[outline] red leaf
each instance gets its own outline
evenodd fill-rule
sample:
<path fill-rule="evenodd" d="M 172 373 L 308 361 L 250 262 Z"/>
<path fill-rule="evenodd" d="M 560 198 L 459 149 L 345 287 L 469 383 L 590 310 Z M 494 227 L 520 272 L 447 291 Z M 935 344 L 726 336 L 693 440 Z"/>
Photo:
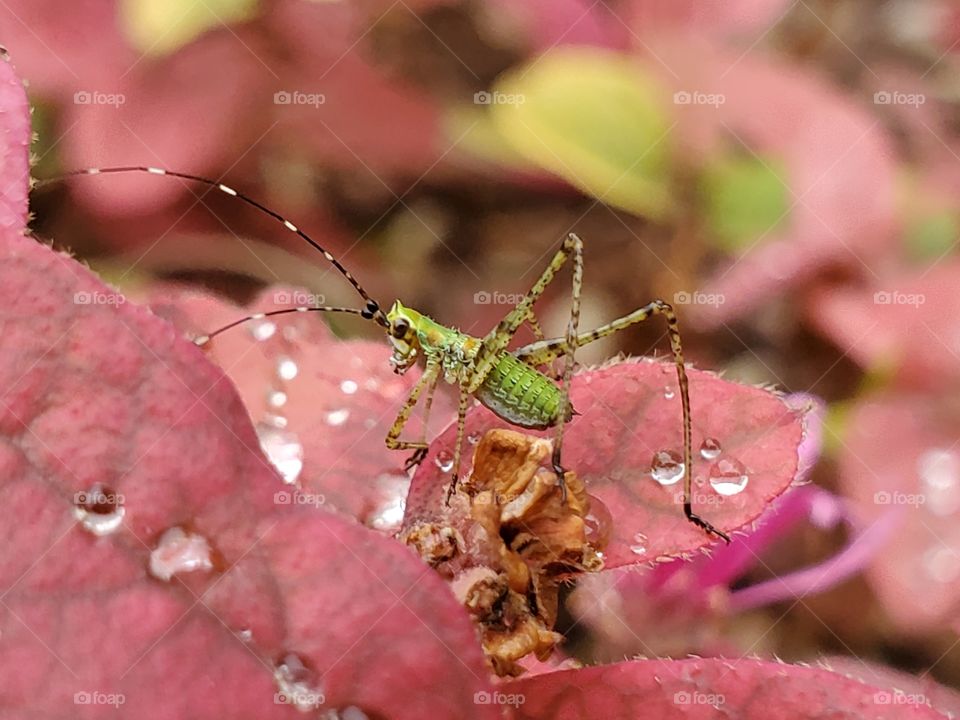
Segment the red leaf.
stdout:
<path fill-rule="evenodd" d="M 356 173 L 358 179 L 391 200 L 408 188 L 410 180 L 396 181 L 430 171 L 443 157 L 443 151 L 447 149 L 440 137 L 440 119 L 438 110 L 428 97 L 414 87 L 384 75 L 354 50 L 332 64 L 327 59 L 296 68 L 285 81 L 295 88 L 319 88 L 325 99 L 320 105 L 292 104 L 279 106 L 275 116 L 279 123 L 277 131 L 297 139 L 296 153 L 304 154 L 325 166 L 330 165 Z"/>
<path fill-rule="evenodd" d="M 954 718 L 960 711 L 960 691 L 940 685 L 927 674 L 916 676 L 878 664 L 867 662 L 858 657 L 844 656 L 830 656 L 823 660 L 831 669 L 868 684 L 896 688 L 902 691 L 904 695 L 922 696 L 928 700 L 932 706 L 945 714 L 951 713 Z"/>
<path fill-rule="evenodd" d="M 29 175 L 30 120 L 26 96 L 22 82 L 15 73 L 12 65 L 5 55 L 0 54 L 0 147 L 0 177 L 5 178 L 0 190 L 0 228 L 20 229 L 25 224 L 27 213 L 27 182 Z"/>
<path fill-rule="evenodd" d="M 941 720 L 944 716 L 922 702 L 926 699 L 897 693 L 888 687 L 866 684 L 823 669 L 754 660 L 692 659 L 683 661 L 643 660 L 540 675 L 508 683 L 501 688 L 502 696 L 495 698 L 505 702 L 513 695 L 522 697 L 515 716 L 518 720 L 531 719 L 571 720 L 586 717 L 632 718 L 639 720 L 657 720 L 737 717 L 743 720 L 794 720 L 868 717 L 874 720 L 900 720 L 904 718 L 934 718 Z"/>
<path fill-rule="evenodd" d="M 960 417 L 950 396 L 934 400 L 930 396 L 886 393 L 861 402 L 849 415 L 840 461 L 841 487 L 866 525 L 873 524 L 892 513 L 899 522 L 893 539 L 872 563 L 866 575 L 891 620 L 902 628 L 915 632 L 940 630 L 945 623 L 956 622 L 956 609 L 960 594 L 960 543 L 955 514 L 960 505 L 960 453 L 955 449 Z"/>
<path fill-rule="evenodd" d="M 946 259 L 925 269 L 878 280 L 870 287 L 831 286 L 813 293 L 806 305 L 809 319 L 846 354 L 868 370 L 895 371 L 897 380 L 906 385 L 939 391 L 945 382 L 960 378 L 960 346 L 957 321 L 960 303 L 956 289 L 960 273 L 960 260 Z"/>
<path fill-rule="evenodd" d="M 115 92 L 115 80 L 137 61 L 137 55 L 122 37 L 117 2 L 87 2 L 71 8 L 71 13 L 63 12 L 62 0 L 5 0 L 0 6 L 0 28 L 4 29 L 3 44 L 16 59 L 21 77 L 30 83 L 31 93 L 46 99 L 52 99 L 62 95 L 65 102 L 72 102 L 74 93 L 80 91 Z M 91 43 L 91 37 L 96 37 L 97 43 Z"/>
<path fill-rule="evenodd" d="M 275 702 L 274 662 L 295 651 L 311 668 L 309 684 L 325 695 L 324 709 L 358 706 L 370 715 L 397 717 L 497 717 L 497 709 L 474 707 L 473 694 L 490 686 L 472 624 L 438 576 L 397 543 L 317 508 L 278 501 L 275 494 L 284 488 L 261 453 L 242 404 L 225 376 L 168 324 L 112 292 L 77 263 L 7 229 L 0 236 L 0 326 L 4 339 L 0 356 L 0 470 L 0 502 L 4 509 L 0 587 L 5 588 L 0 618 L 0 715 L 23 717 L 117 717 L 114 704 L 123 700 L 123 716 L 143 718 L 219 717 L 232 718 L 294 717 L 293 710 Z M 209 544 L 211 568 L 178 573 L 169 583 L 148 574 L 151 553 L 167 530 L 179 526 Z M 74 518 L 76 494 L 100 482 L 123 496 L 124 521 L 115 532 L 97 538 Z M 247 643 L 234 633 L 251 632 Z"/>
<path fill-rule="evenodd" d="M 398 528 L 410 479 L 402 469 L 406 454 L 386 449 L 384 437 L 419 374 L 417 370 L 400 377 L 391 370 L 388 345 L 380 342 L 336 340 L 320 316 L 295 314 L 232 330 L 214 339 L 209 346 L 210 357 L 223 367 L 237 387 L 250 415 L 263 431 L 270 415 L 280 415 L 288 421 L 282 435 L 266 431 L 261 437 L 267 441 L 283 436 L 303 448 L 303 468 L 297 479 L 303 491 L 323 497 L 324 507 L 346 514 L 380 530 L 392 531 Z M 199 294 L 175 294 L 167 286 L 162 293 L 162 300 L 152 304 L 155 310 L 196 336 L 249 314 L 311 302 L 303 291 L 272 287 L 247 308 L 239 308 Z M 437 393 L 432 412 L 434 426 L 441 427 L 450 419 L 454 407 L 446 394 Z M 297 363 L 297 377 L 278 385 L 277 367 L 285 358 Z M 271 407 L 268 400 L 271 389 L 282 388 L 285 396 L 281 407 Z M 412 417 L 407 430 L 415 436 L 421 426 L 419 417 Z M 251 331 L 271 336 L 258 342 Z"/>
<path fill-rule="evenodd" d="M 586 371 L 573 378 L 572 406 L 580 413 L 567 427 L 564 442 L 564 464 L 583 478 L 588 492 L 606 505 L 613 517 L 612 538 L 604 553 L 607 568 L 691 552 L 711 540 L 684 518 L 681 500 L 682 481 L 664 488 L 650 477 L 652 454 L 662 450 L 680 451 L 682 439 L 680 404 L 673 365 L 643 359 Z M 715 526 L 731 532 L 755 520 L 769 503 L 787 489 L 795 476 L 802 430 L 801 415 L 788 407 L 779 396 L 764 390 L 728 382 L 710 373 L 693 370 L 690 374 L 693 419 L 695 506 Z M 437 454 L 451 451 L 456 428 L 449 428 L 434 444 L 415 476 L 408 499 L 405 526 L 436 513 L 443 504 L 448 475 L 438 468 Z M 719 440 L 723 452 L 715 462 L 735 460 L 742 464 L 749 479 L 745 491 L 723 498 L 706 482 L 712 462 L 701 459 L 696 450 L 707 437 Z M 466 433 L 474 436 L 494 426 L 505 426 L 490 411 L 479 407 L 469 413 Z"/>
<path fill-rule="evenodd" d="M 879 269 L 878 261 L 896 242 L 895 153 L 890 139 L 865 107 L 873 96 L 858 99 L 845 96 L 811 73 L 759 53 L 719 50 L 690 38 L 669 38 L 653 44 L 656 57 L 649 62 L 670 90 L 719 95 L 720 105 L 675 105 L 675 115 L 683 142 L 678 147 L 695 166 L 704 166 L 724 150 L 763 162 L 781 177 L 789 212 L 744 249 L 699 290 L 724 298 L 715 305 L 699 304 L 691 306 L 691 319 L 711 328 L 751 312 L 768 299 L 809 281 L 822 267 L 842 265 L 867 276 Z"/>
<path fill-rule="evenodd" d="M 100 101 L 70 104 L 65 123 L 74 130 L 64 148 L 64 163 L 67 168 L 116 165 L 153 165 L 203 174 L 212 168 L 238 163 L 233 147 L 248 148 L 262 138 L 264 118 L 256 109 L 273 98 L 266 82 L 272 75 L 252 49 L 235 35 L 225 31 L 209 34 L 165 58 L 140 60 L 106 90 L 94 88 L 102 93 L 118 95 L 116 104 L 103 97 Z M 209 191 L 184 181 L 156 182 L 156 178 L 132 174 L 115 183 L 77 183 L 75 192 L 101 213 L 112 216 L 133 215 L 186 191 L 198 197 Z M 257 38 L 248 36 L 246 42 L 257 46 Z M 184 133 L 184 123 L 189 123 L 190 132 Z"/>
<path fill-rule="evenodd" d="M 742 36 L 767 32 L 778 23 L 790 6 L 785 0 L 679 0 L 669 3 L 663 3 L 656 0 L 633 0 L 626 4 L 631 26 L 640 34 L 654 36 L 665 31 L 691 31 L 700 34 Z"/>

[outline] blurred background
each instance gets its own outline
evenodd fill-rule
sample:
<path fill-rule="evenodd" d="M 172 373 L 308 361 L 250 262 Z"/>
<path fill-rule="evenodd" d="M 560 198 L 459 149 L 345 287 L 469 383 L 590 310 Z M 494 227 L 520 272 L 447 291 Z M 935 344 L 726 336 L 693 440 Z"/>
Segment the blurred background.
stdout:
<path fill-rule="evenodd" d="M 335 253 L 384 304 L 396 297 L 450 325 L 483 334 L 529 286 L 567 231 L 577 231 L 586 245 L 583 326 L 597 325 L 660 296 L 678 305 L 688 360 L 732 379 L 820 397 L 826 403 L 809 485 L 783 506 L 749 559 L 690 562 L 663 573 L 608 573 L 583 585 L 568 602 L 569 653 L 588 662 L 638 654 L 756 654 L 808 661 L 828 656 L 854 674 L 891 666 L 960 688 L 960 523 L 960 258 L 960 9 L 946 0 L 630 0 L 316 1 L 304 0 L 7 0 L 0 4 L 0 37 L 29 86 L 37 132 L 35 178 L 96 165 L 154 165 L 207 176 L 245 192 L 290 218 Z M 300 286 L 334 304 L 356 302 L 350 288 L 292 235 L 233 199 L 169 178 L 128 175 L 81 179 L 40 189 L 33 195 L 34 231 L 73 253 L 131 296 L 155 294 L 174 283 L 204 287 L 242 306 L 269 284 Z M 582 351 L 581 360 L 667 352 L 663 328 L 654 322 Z M 553 283 L 539 313 L 547 329 L 559 334 L 569 311 L 569 282 Z M 343 322 L 339 334 L 375 337 L 377 330 Z"/>

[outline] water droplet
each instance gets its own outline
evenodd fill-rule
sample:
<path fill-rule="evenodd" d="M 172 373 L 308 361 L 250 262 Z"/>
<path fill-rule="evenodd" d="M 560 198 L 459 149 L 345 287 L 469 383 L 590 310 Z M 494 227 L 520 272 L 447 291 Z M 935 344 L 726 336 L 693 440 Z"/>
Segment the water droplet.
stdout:
<path fill-rule="evenodd" d="M 950 547 L 939 546 L 930 548 L 923 554 L 923 565 L 926 572 L 933 580 L 942 583 L 950 583 L 960 578 L 960 555 Z"/>
<path fill-rule="evenodd" d="M 654 479 L 663 486 L 667 486 L 675 484 L 683 477 L 685 466 L 681 456 L 677 452 L 670 450 L 662 450 L 655 453 L 651 462 L 651 474 Z"/>
<path fill-rule="evenodd" d="M 277 367 L 277 373 L 280 378 L 287 381 L 292 380 L 297 376 L 299 369 L 295 361 L 288 357 L 283 357 L 278 360 Z"/>
<path fill-rule="evenodd" d="M 256 341 L 265 341 L 270 339 L 275 334 L 277 327 L 275 323 L 267 320 L 263 320 L 251 324 L 250 329 L 251 334 Z"/>
<path fill-rule="evenodd" d="M 340 388 L 343 393 L 350 395 L 356 393 L 358 389 L 358 385 L 355 381 L 351 380 L 345 380 L 340 383 Z"/>
<path fill-rule="evenodd" d="M 586 540 L 596 551 L 607 547 L 613 524 L 612 516 L 606 504 L 594 495 L 588 495 L 589 511 L 584 519 Z"/>
<path fill-rule="evenodd" d="M 722 450 L 719 441 L 712 437 L 708 437 L 703 440 L 699 450 L 701 457 L 707 460 L 712 460 L 717 458 L 721 454 Z"/>
<path fill-rule="evenodd" d="M 208 570 L 212 568 L 211 549 L 208 542 L 203 536 L 186 532 L 182 527 L 174 527 L 169 529 L 161 536 L 157 545 L 151 552 L 149 562 L 149 573 L 160 580 L 169 581 L 174 574 L 190 572 L 198 570 Z"/>
<path fill-rule="evenodd" d="M 664 391 L 664 398 L 668 400 L 673 399 L 675 395 L 673 388 L 669 386 L 665 386 Z"/>
<path fill-rule="evenodd" d="M 710 484 L 717 493 L 724 496 L 730 496 L 738 494 L 746 488 L 749 478 L 743 465 L 736 459 L 724 458 L 717 461 L 711 468 L 709 474 Z"/>
<path fill-rule="evenodd" d="M 435 458 L 435 462 L 438 468 L 443 472 L 449 472 L 453 470 L 454 460 L 453 454 L 445 450 L 441 450 Z"/>
<path fill-rule="evenodd" d="M 121 527 L 125 512 L 123 496 L 105 485 L 96 482 L 89 490 L 75 492 L 73 514 L 86 530 L 98 536 L 111 534 Z"/>
<path fill-rule="evenodd" d="M 236 635 L 242 642 L 248 643 L 252 641 L 253 637 L 252 629 L 245 628 L 238 631 Z"/>
<path fill-rule="evenodd" d="M 955 451 L 935 448 L 922 453 L 917 461 L 917 468 L 926 496 L 925 506 L 933 513 L 940 516 L 948 516 L 960 509 L 960 458 Z"/>
<path fill-rule="evenodd" d="M 271 407 L 278 408 L 282 407 L 286 404 L 288 397 L 286 393 L 282 391 L 271 391 L 268 396 L 268 402 Z"/>
<path fill-rule="evenodd" d="M 350 410 L 345 408 L 328 412 L 326 416 L 326 422 L 332 426 L 339 426 L 344 424 L 350 416 Z"/>
<path fill-rule="evenodd" d="M 274 671 L 274 679 L 279 690 L 275 701 L 294 706 L 298 710 L 305 713 L 316 709 L 325 702 L 325 697 L 316 680 L 316 674 L 297 654 L 287 653 L 277 664 Z"/>
<path fill-rule="evenodd" d="M 294 324 L 285 324 L 282 331 L 282 335 L 284 339 L 290 342 L 294 342 L 298 340 L 300 335 L 299 329 Z"/>
<path fill-rule="evenodd" d="M 269 413 L 265 413 L 263 421 L 263 424 L 278 429 L 282 429 L 286 428 L 289 422 L 288 418 L 281 414 Z"/>
<path fill-rule="evenodd" d="M 356 706 L 349 706 L 339 711 L 337 720 L 370 720 L 370 716 L 366 714 L 363 710 Z"/>
<path fill-rule="evenodd" d="M 638 532 L 633 537 L 633 541 L 629 549 L 635 554 L 641 556 L 646 555 L 648 539 L 645 534 Z"/>
<path fill-rule="evenodd" d="M 303 447 L 294 433 L 285 431 L 270 424 L 260 423 L 256 428 L 261 447 L 264 452 L 287 484 L 292 484 L 296 482 L 303 468 Z"/>
<path fill-rule="evenodd" d="M 400 529 L 405 511 L 405 501 L 409 490 L 411 479 L 405 474 L 386 474 L 377 478 L 377 485 L 379 486 L 378 503 L 371 513 L 364 519 L 364 525 L 383 532 L 394 532 Z"/>
<path fill-rule="evenodd" d="M 475 432 L 476 433 L 471 433 L 467 435 L 467 442 L 472 445 L 477 445 L 482 437 L 481 433 Z"/>

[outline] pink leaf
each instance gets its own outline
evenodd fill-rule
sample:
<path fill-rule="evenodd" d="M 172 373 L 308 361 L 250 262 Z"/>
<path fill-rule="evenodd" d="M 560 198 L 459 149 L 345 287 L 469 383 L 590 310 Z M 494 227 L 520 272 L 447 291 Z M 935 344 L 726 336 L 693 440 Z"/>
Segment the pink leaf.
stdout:
<path fill-rule="evenodd" d="M 896 688 L 901 691 L 903 697 L 909 696 L 925 698 L 935 708 L 945 714 L 949 713 L 955 718 L 960 712 L 960 691 L 940 685 L 926 673 L 916 676 L 878 664 L 866 662 L 859 657 L 841 656 L 831 656 L 823 660 L 832 670 L 868 684 Z"/>
<path fill-rule="evenodd" d="M 278 131 L 299 139 L 296 153 L 305 153 L 325 165 L 330 164 L 356 174 L 358 181 L 368 184 L 372 190 L 392 200 L 409 187 L 410 182 L 420 174 L 431 170 L 449 147 L 441 139 L 439 113 L 433 102 L 415 87 L 386 77 L 354 50 L 332 64 L 326 60 L 296 68 L 285 81 L 292 87 L 319 88 L 324 100 L 319 105 L 291 104 L 277 107 Z M 397 176 L 410 179 L 396 183 Z"/>
<path fill-rule="evenodd" d="M 208 352 L 234 382 L 267 447 L 273 444 L 281 455 L 283 440 L 302 448 L 303 468 L 296 478 L 301 489 L 323 500 L 324 507 L 350 516 L 371 527 L 387 531 L 398 529 L 410 480 L 402 468 L 406 454 L 386 449 L 384 437 L 420 372 L 397 376 L 390 367 L 388 346 L 381 342 L 336 340 L 318 314 L 295 314 L 255 323 L 223 333 L 210 343 Z M 198 294 L 174 293 L 166 286 L 151 307 L 193 335 L 203 334 L 252 313 L 309 303 L 311 296 L 300 290 L 273 287 L 244 309 Z M 454 410 L 447 394 L 438 393 L 433 406 L 434 427 L 444 427 Z M 283 361 L 296 363 L 297 376 L 283 383 L 277 375 Z M 284 417 L 285 427 L 271 432 L 271 417 Z M 408 429 L 413 435 L 420 431 L 420 418 L 412 417 Z M 272 392 L 283 392 L 281 405 L 270 405 Z"/>
<path fill-rule="evenodd" d="M 648 61 L 672 92 L 695 92 L 723 99 L 715 104 L 673 104 L 683 154 L 699 167 L 725 153 L 744 156 L 769 167 L 783 183 L 788 212 L 746 247 L 699 290 L 724 298 L 714 305 L 692 305 L 693 318 L 705 326 L 717 326 L 756 309 L 765 299 L 783 294 L 789 288 L 809 281 L 820 267 L 842 265 L 862 275 L 876 274 L 883 252 L 893 246 L 896 238 L 895 157 L 892 142 L 866 108 L 873 95 L 858 99 L 846 97 L 813 74 L 757 52 L 725 51 L 689 38 L 672 37 L 654 43 L 655 56 Z"/>
<path fill-rule="evenodd" d="M 915 632 L 934 631 L 955 620 L 960 591 L 960 541 L 954 513 L 960 506 L 960 456 L 955 447 L 960 420 L 949 398 L 935 400 L 926 395 L 885 394 L 863 401 L 849 414 L 840 463 L 841 489 L 854 504 L 863 524 L 870 526 L 892 516 L 897 525 L 892 538 L 870 566 L 867 577 L 889 617 L 900 627 Z"/>
<path fill-rule="evenodd" d="M 31 93 L 46 99 L 58 98 L 71 103 L 75 92 L 88 91 L 114 92 L 116 79 L 136 62 L 137 54 L 122 38 L 116 1 L 88 2 L 73 7 L 69 13 L 64 12 L 60 0 L 5 0 L 0 6 L 0 26 L 4 31 L 3 44 L 16 59 L 20 74 L 30 85 Z M 97 43 L 89 42 L 95 35 Z"/>
<path fill-rule="evenodd" d="M 745 720 L 793 720 L 868 717 L 874 720 L 891 720 L 933 718 L 940 720 L 945 717 L 919 699 L 897 694 L 888 686 L 867 684 L 824 669 L 753 660 L 692 659 L 688 660 L 643 660 L 540 675 L 511 682 L 501 687 L 501 701 L 518 700 L 515 718 L 565 720 L 587 717 L 634 718 L 638 720 L 704 719 L 736 717 Z"/>
<path fill-rule="evenodd" d="M 3 347 L 0 351 L 0 503 L 4 507 L 0 624 L 0 715 L 24 717 L 117 717 L 115 706 L 121 702 L 124 716 L 143 718 L 219 717 L 230 718 L 295 717 L 294 710 L 275 701 L 274 665 L 290 651 L 307 664 L 305 686 L 323 695 L 323 709 L 357 706 L 369 715 L 397 717 L 498 717 L 496 708 L 475 707 L 473 693 L 489 688 L 487 670 L 471 624 L 442 581 L 403 546 L 333 514 L 276 495 L 287 492 L 262 454 L 246 412 L 228 379 L 168 323 L 125 301 L 73 261 L 9 229 L 0 236 Z M 98 482 L 122 496 L 122 524 L 99 538 L 84 527 L 115 516 L 79 511 L 77 493 L 94 490 Z M 163 565 L 154 557 L 153 567 L 182 569 L 169 582 L 150 575 L 151 553 L 164 544 Z"/>
<path fill-rule="evenodd" d="M 691 552 L 711 542 L 707 535 L 683 518 L 681 482 L 662 487 L 650 475 L 653 454 L 661 450 L 681 451 L 681 414 L 673 366 L 641 359 L 582 372 L 573 381 L 572 404 L 580 414 L 569 424 L 564 443 L 564 464 L 583 478 L 588 492 L 606 506 L 613 518 L 611 540 L 604 552 L 607 568 Z M 796 475 L 803 416 L 786 405 L 781 397 L 764 390 L 728 382 L 710 373 L 693 370 L 690 374 L 693 419 L 695 506 L 705 518 L 727 532 L 745 527 L 758 517 L 772 500 L 788 488 Z M 449 475 L 438 467 L 438 453 L 450 453 L 456 429 L 451 427 L 431 445 L 430 453 L 417 471 L 411 488 L 405 526 L 433 515 L 441 508 Z M 743 492 L 723 497 L 706 481 L 713 465 L 731 462 L 743 468 L 749 482 Z M 467 422 L 467 435 L 475 436 L 491 427 L 505 425 L 488 410 L 478 407 L 470 412 Z M 723 451 L 717 460 L 703 460 L 695 451 L 706 438 L 718 439 Z"/>
<path fill-rule="evenodd" d="M 877 280 L 869 287 L 830 286 L 812 293 L 806 307 L 811 321 L 845 353 L 866 369 L 892 371 L 901 384 L 938 391 L 948 379 L 960 379 L 960 328 L 957 321 L 960 303 L 956 289 L 960 274 L 960 260 L 946 259 L 923 270 Z"/>
<path fill-rule="evenodd" d="M 676 0 L 670 3 L 664 3 L 657 0 L 633 0 L 627 4 L 631 25 L 639 34 L 655 36 L 666 31 L 689 31 L 714 35 L 726 34 L 742 36 L 768 32 L 790 8 L 790 3 L 785 0 Z"/>
<path fill-rule="evenodd" d="M 0 177 L 4 178 L 0 193 L 0 228 L 20 229 L 25 224 L 27 213 L 27 193 L 29 172 L 30 119 L 26 96 L 22 82 L 17 76 L 6 54 L 0 53 L 0 137 Z"/>
<path fill-rule="evenodd" d="M 239 163 L 233 148 L 238 145 L 249 150 L 262 136 L 263 114 L 254 111 L 273 98 L 266 81 L 272 78 L 269 70 L 250 47 L 226 30 L 204 36 L 168 57 L 156 59 L 142 58 L 107 89 L 95 88 L 87 92 L 88 102 L 70 104 L 65 122 L 73 130 L 64 150 L 64 165 L 69 168 L 109 165 L 152 165 L 204 174 L 212 168 Z M 183 181 L 161 181 L 142 175 L 130 175 L 115 183 L 77 183 L 76 192 L 100 212 L 109 215 L 134 215 L 159 202 L 187 191 L 199 196 L 207 191 Z M 183 132 L 183 122 L 189 122 L 190 132 Z M 256 47 L 256 37 L 246 39 Z"/>

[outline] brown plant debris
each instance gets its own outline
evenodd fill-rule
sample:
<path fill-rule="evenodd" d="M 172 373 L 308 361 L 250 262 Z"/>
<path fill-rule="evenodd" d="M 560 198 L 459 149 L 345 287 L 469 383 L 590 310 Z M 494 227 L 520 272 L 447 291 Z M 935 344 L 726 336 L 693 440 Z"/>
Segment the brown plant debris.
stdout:
<path fill-rule="evenodd" d="M 590 545 L 586 521 L 590 500 L 580 479 L 571 471 L 566 472 L 567 498 L 563 501 L 555 472 L 543 466 L 553 450 L 551 441 L 505 429 L 488 430 L 476 447 L 472 474 L 462 485 L 442 519 L 414 524 L 400 537 L 451 582 L 451 588 L 480 627 L 483 648 L 494 670 L 502 676 L 523 673 L 518 661 L 530 654 L 546 659 L 563 636 L 553 631 L 557 617 L 560 584 L 582 573 L 602 569 L 601 548 Z"/>

